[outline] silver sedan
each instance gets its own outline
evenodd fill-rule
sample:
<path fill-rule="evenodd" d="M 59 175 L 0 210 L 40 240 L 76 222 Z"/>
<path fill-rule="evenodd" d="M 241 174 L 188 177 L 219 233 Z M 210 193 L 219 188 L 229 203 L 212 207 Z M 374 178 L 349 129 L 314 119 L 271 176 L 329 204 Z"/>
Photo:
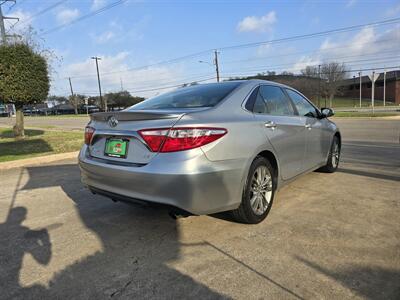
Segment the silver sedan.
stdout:
<path fill-rule="evenodd" d="M 180 214 L 208 214 L 230 210 L 236 220 L 246 223 L 259 223 L 267 216 L 271 208 L 276 190 L 299 175 L 318 169 L 327 172 L 334 172 L 338 167 L 341 143 L 341 135 L 336 125 L 328 119 L 334 112 L 328 108 L 319 110 L 302 94 L 288 86 L 261 80 L 251 80 L 195 85 L 179 89 L 144 101 L 120 112 L 95 113 L 85 130 L 85 143 L 79 155 L 82 180 L 92 192 L 104 195 L 114 200 L 137 201 L 167 205 Z"/>

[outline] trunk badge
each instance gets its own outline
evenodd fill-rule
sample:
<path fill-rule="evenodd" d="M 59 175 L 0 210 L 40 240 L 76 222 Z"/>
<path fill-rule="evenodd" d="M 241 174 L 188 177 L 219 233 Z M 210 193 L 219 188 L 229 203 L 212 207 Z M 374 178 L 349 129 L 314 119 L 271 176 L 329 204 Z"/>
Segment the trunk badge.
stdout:
<path fill-rule="evenodd" d="M 111 116 L 110 118 L 109 116 L 108 123 L 110 127 L 116 127 L 118 124 L 118 120 L 113 116 Z"/>

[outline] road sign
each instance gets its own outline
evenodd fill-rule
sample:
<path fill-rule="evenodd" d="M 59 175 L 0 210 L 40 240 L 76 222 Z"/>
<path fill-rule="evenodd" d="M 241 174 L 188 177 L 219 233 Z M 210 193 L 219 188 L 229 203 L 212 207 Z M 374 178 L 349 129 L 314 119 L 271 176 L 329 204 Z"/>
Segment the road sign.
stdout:
<path fill-rule="evenodd" d="M 374 112 L 374 105 L 375 89 L 375 82 L 379 76 L 379 74 L 377 75 L 376 76 L 375 71 L 373 71 L 372 74 L 368 75 L 372 83 L 371 99 L 372 109 L 373 114 Z"/>
<path fill-rule="evenodd" d="M 379 76 L 375 76 L 375 72 L 373 72 L 373 73 L 368 75 L 369 79 L 370 77 L 371 82 L 375 82 Z"/>

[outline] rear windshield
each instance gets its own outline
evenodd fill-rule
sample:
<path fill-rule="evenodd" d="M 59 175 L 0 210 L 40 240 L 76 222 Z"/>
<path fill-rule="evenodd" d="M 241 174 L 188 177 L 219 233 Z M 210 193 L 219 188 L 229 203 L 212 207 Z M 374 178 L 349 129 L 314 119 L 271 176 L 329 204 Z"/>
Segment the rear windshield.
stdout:
<path fill-rule="evenodd" d="M 220 83 L 204 84 L 181 88 L 178 89 L 153 98 L 148 99 L 129 108 L 129 110 L 141 110 L 156 109 L 191 108 L 212 107 L 219 103 L 224 98 L 237 87 L 239 86 L 240 82 L 226 82 Z"/>

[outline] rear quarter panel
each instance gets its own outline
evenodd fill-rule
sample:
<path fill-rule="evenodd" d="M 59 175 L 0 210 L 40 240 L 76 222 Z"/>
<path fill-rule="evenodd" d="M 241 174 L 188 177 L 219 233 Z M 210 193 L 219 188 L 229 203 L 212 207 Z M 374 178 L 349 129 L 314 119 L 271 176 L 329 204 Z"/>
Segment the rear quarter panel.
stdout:
<path fill-rule="evenodd" d="M 232 165 L 239 167 L 241 176 L 240 180 L 241 186 L 231 186 L 231 188 L 237 190 L 237 199 L 241 199 L 241 195 L 244 183 L 247 177 L 248 171 L 252 162 L 258 153 L 267 150 L 275 153 L 272 147 L 265 135 L 262 127 L 253 114 L 243 109 L 241 105 L 251 91 L 251 86 L 228 97 L 220 106 L 205 111 L 186 114 L 177 122 L 176 127 L 187 126 L 209 127 L 222 128 L 227 129 L 227 134 L 220 139 L 201 148 L 208 160 L 215 162 L 223 161 L 227 162 L 231 161 Z"/>

